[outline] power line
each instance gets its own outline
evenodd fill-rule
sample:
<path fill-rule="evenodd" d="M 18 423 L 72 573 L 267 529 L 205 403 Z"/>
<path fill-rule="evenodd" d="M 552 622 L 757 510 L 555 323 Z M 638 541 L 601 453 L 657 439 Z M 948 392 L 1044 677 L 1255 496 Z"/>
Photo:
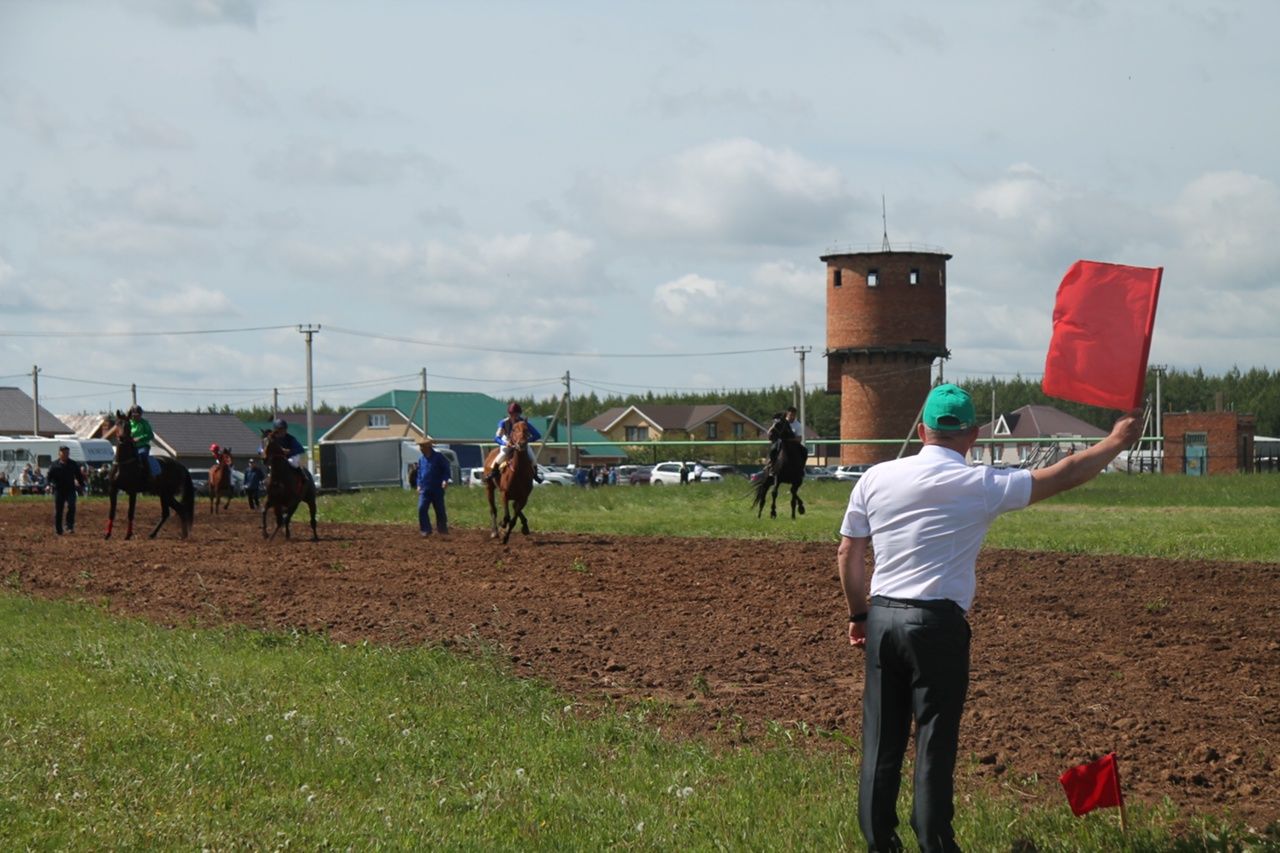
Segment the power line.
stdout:
<path fill-rule="evenodd" d="M 348 335 L 444 349 L 473 351 L 487 353 L 577 358 L 690 358 L 741 355 L 785 351 L 790 351 L 790 346 L 756 349 L 710 352 L 676 353 L 616 353 L 553 351 L 522 349 L 511 349 L 439 342 L 330 326 L 326 326 L 326 330 Z"/>
<path fill-rule="evenodd" d="M 181 336 L 196 335 L 228 334 L 288 329 L 294 329 L 293 325 L 269 326 L 217 329 L 194 330 L 108 332 L 96 332 L 92 331 L 80 332 L 36 332 L 0 330 L 0 337 L 41 338 L 111 338 Z"/>

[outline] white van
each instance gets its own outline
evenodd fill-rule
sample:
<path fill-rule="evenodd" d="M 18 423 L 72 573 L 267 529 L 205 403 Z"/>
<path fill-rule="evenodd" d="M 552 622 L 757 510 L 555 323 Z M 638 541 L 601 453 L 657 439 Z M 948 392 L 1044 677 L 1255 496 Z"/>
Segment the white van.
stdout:
<path fill-rule="evenodd" d="M 39 467 L 42 472 L 46 472 L 58 453 L 58 447 L 68 446 L 70 458 L 93 469 L 110 464 L 114 459 L 114 445 L 105 439 L 81 439 L 71 436 L 49 438 L 37 436 L 0 436 L 0 470 L 6 474 L 10 482 L 16 484 L 26 466 Z"/>

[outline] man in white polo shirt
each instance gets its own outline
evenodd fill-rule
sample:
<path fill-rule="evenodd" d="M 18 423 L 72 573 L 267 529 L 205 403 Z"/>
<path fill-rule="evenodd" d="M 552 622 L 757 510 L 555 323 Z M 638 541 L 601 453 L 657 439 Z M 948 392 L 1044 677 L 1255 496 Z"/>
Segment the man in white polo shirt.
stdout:
<path fill-rule="evenodd" d="M 1142 424 L 1134 412 L 1123 415 L 1104 440 L 1045 469 L 1030 470 L 967 466 L 966 456 L 979 434 L 971 397 L 960 387 L 946 383 L 931 389 L 917 433 L 924 446 L 917 455 L 872 466 L 854 486 L 842 526 L 837 565 L 849 610 L 849 641 L 866 652 L 863 706 L 863 750 L 859 797 L 859 823 L 871 851 L 900 850 L 896 811 L 903 759 L 912 722 L 916 723 L 915 795 L 911 823 L 923 852 L 958 850 L 953 834 L 953 777 L 960 720 L 968 685 L 970 630 L 965 615 L 974 598 L 976 554 L 994 518 L 1079 485 L 1097 476 L 1118 453 L 1139 439 Z M 867 547 L 876 555 L 868 598 Z"/>

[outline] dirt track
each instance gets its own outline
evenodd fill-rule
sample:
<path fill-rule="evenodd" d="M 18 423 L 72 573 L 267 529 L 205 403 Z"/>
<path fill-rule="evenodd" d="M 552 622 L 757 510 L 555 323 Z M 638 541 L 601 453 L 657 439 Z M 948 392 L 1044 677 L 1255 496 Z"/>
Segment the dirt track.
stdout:
<path fill-rule="evenodd" d="M 506 649 L 517 673 L 543 678 L 586 701 L 657 697 L 685 710 L 664 725 L 731 739 L 755 739 L 770 720 L 858 734 L 862 658 L 848 646 L 832 544 L 641 538 L 536 533 L 502 549 L 479 530 L 462 530 L 447 540 L 420 540 L 412 526 L 321 525 L 322 542 L 263 542 L 243 502 L 215 519 L 202 505 L 192 542 L 178 542 L 176 522 L 156 540 L 102 541 L 104 505 L 82 502 L 78 534 L 55 538 L 45 505 L 0 503 L 0 541 L 6 542 L 5 576 L 26 594 L 108 602 L 112 611 L 173 623 L 196 620 L 326 632 L 335 639 L 393 643 L 448 642 L 476 636 Z M 998 784 L 1036 774 L 1046 797 L 1059 797 L 1055 776 L 1067 767 L 1115 749 L 1130 801 L 1170 798 L 1186 811 L 1230 811 L 1260 829 L 1280 816 L 1280 566 L 1112 558 L 986 550 L 980 557 L 970 697 L 960 739 L 967 780 Z M 159 512 L 149 504 L 138 509 L 144 534 Z"/>

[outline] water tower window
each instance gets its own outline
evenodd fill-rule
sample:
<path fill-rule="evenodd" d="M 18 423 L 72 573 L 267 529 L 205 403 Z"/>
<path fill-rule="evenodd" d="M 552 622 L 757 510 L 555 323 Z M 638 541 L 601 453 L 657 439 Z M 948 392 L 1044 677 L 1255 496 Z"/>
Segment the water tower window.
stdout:
<path fill-rule="evenodd" d="M 842 287 L 842 279 L 841 272 L 842 272 L 840 268 L 835 268 L 833 271 L 833 286 L 837 288 Z"/>
<path fill-rule="evenodd" d="M 868 271 L 866 280 L 868 287 L 878 287 L 878 269 L 870 269 Z"/>
<path fill-rule="evenodd" d="M 919 269 L 914 268 L 909 271 L 909 284 L 913 286 L 919 284 Z"/>

